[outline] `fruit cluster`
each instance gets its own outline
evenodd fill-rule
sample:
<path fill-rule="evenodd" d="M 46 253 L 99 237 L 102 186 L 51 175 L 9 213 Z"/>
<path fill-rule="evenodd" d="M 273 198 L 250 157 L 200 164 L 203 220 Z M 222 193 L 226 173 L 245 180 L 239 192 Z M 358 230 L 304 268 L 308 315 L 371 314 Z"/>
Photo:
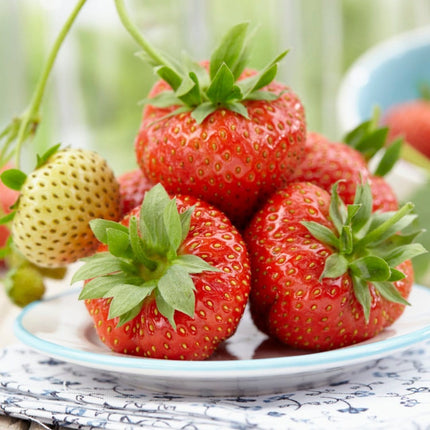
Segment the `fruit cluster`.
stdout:
<path fill-rule="evenodd" d="M 233 335 L 249 301 L 252 318 L 260 330 L 288 345 L 313 350 L 327 350 L 357 343 L 375 335 L 401 316 L 414 281 L 411 258 L 426 251 L 414 240 L 418 233 L 411 228 L 416 218 L 409 203 L 399 208 L 395 194 L 382 176 L 393 166 L 393 154 L 398 152 L 399 142 L 390 146 L 375 171 L 369 168 L 369 159 L 383 148 L 388 130 L 368 120 L 347 135 L 344 142 L 333 142 L 319 134 L 307 131 L 304 105 L 292 89 L 274 80 L 283 53 L 258 72 L 247 68 L 247 24 L 239 24 L 229 31 L 206 63 L 174 63 L 151 51 L 150 60 L 161 79 L 148 96 L 135 145 L 138 168 L 116 178 L 105 162 L 91 151 L 55 148 L 40 158 L 36 170 L 29 176 L 12 169 L 1 178 L 21 193 L 11 215 L 13 244 L 25 259 L 40 267 L 63 267 L 84 257 L 84 263 L 75 271 L 72 282 L 85 281 L 79 298 L 84 300 L 101 340 L 115 352 L 155 358 L 199 360 L 208 358 L 222 341 Z"/>

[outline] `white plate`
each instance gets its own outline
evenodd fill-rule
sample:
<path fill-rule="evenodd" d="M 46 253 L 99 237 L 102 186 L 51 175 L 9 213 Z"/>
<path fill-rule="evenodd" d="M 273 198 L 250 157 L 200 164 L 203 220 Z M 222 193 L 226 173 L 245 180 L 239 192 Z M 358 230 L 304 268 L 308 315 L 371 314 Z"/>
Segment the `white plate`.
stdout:
<path fill-rule="evenodd" d="M 347 379 L 374 360 L 412 346 L 430 337 L 430 314 L 427 307 L 430 302 L 430 288 L 415 285 L 410 298 L 411 305 L 395 324 L 373 339 L 353 346 L 326 352 L 311 353 L 295 350 L 271 341 L 254 327 L 248 314 L 244 316 L 235 335 L 223 344 L 211 360 L 197 362 L 153 359 L 126 356 L 110 352 L 98 339 L 84 304 L 77 299 L 77 290 L 29 305 L 21 313 L 15 322 L 15 334 L 21 341 L 34 349 L 64 361 L 96 369 L 113 372 L 128 383 L 145 389 L 177 394 L 204 395 L 254 395 L 280 392 L 296 388 L 332 383 Z"/>

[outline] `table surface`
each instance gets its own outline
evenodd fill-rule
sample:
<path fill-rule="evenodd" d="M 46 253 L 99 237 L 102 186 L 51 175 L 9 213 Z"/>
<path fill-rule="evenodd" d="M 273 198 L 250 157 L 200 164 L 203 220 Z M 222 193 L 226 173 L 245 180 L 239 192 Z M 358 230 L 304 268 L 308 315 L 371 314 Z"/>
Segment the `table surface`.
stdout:
<path fill-rule="evenodd" d="M 20 308 L 11 303 L 4 290 L 3 285 L 0 284 L 0 349 L 4 347 L 18 342 L 13 331 L 14 320 L 19 314 L 21 310 Z M 0 415 L 0 429 L 17 430 L 32 430 L 55 429 L 59 430 L 58 426 L 56 427 L 43 424 Z M 52 290 L 52 286 L 48 287 L 48 294 L 50 287 Z"/>

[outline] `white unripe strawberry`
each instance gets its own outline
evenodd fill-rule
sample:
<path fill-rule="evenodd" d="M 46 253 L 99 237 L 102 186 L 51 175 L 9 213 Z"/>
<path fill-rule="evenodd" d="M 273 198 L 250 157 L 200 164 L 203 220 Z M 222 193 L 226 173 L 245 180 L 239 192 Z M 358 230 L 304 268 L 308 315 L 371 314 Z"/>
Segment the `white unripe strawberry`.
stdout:
<path fill-rule="evenodd" d="M 89 225 L 89 221 L 96 218 L 111 220 L 118 220 L 120 213 L 119 186 L 111 169 L 100 155 L 89 150 L 67 148 L 54 153 L 47 161 L 27 176 L 20 190 L 20 197 L 12 225 L 12 238 L 18 250 L 31 262 L 42 267 L 62 267 L 91 254 L 99 244 Z"/>

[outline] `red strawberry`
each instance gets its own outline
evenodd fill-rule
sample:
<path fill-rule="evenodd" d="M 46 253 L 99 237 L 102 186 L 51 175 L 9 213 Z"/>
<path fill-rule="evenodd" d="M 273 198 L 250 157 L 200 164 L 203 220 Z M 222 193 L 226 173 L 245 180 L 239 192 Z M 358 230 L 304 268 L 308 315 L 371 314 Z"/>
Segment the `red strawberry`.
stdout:
<path fill-rule="evenodd" d="M 247 26 L 242 24 L 232 28 L 215 51 L 207 66 L 192 63 L 190 69 L 182 74 L 164 64 L 157 63 L 161 77 L 165 82 L 157 83 L 151 94 L 144 111 L 141 127 L 135 143 L 137 162 L 151 181 L 162 183 L 168 192 L 189 194 L 204 199 L 224 211 L 236 225 L 242 226 L 252 214 L 261 200 L 283 185 L 298 163 L 302 153 L 306 126 L 303 106 L 297 95 L 286 86 L 272 81 L 276 73 L 277 63 L 286 53 L 282 53 L 260 73 L 244 69 L 247 51 L 245 44 Z"/>
<path fill-rule="evenodd" d="M 140 169 L 135 169 L 124 173 L 117 178 L 119 185 L 119 189 L 121 201 L 121 214 L 123 216 L 142 203 L 145 194 L 154 184 L 149 181 Z"/>
<path fill-rule="evenodd" d="M 321 134 L 313 132 L 309 132 L 305 144 L 305 155 L 293 174 L 289 177 L 289 182 L 310 182 L 317 185 L 326 190 L 330 191 L 332 187 L 337 181 L 342 180 L 338 185 L 338 192 L 343 201 L 348 204 L 353 203 L 357 184 L 367 180 L 369 176 L 369 172 L 366 161 L 363 155 L 358 151 L 344 143 L 331 141 Z"/>
<path fill-rule="evenodd" d="M 201 360 L 210 356 L 221 342 L 234 334 L 248 299 L 250 283 L 250 270 L 246 248 L 240 235 L 223 213 L 208 204 L 193 197 L 179 196 L 171 200 L 159 183 L 147 192 L 141 208 L 137 207 L 120 223 L 98 220 L 91 223 L 94 233 L 103 242 L 97 254 L 75 273 L 72 281 L 87 280 L 80 297 L 86 300 L 86 305 L 95 322 L 95 327 L 102 341 L 116 352 L 155 358 Z"/>
<path fill-rule="evenodd" d="M 430 159 L 430 100 L 417 99 L 412 101 L 400 103 L 395 105 L 386 111 L 382 119 L 382 123 L 389 127 L 389 135 L 388 139 L 390 142 L 401 136 L 413 147 Z"/>
<path fill-rule="evenodd" d="M 389 184 L 382 177 L 370 172 L 366 158 L 359 150 L 342 142 L 334 142 L 319 133 L 309 132 L 307 138 L 305 146 L 305 155 L 294 173 L 290 176 L 290 182 L 310 182 L 321 187 L 327 191 L 331 191 L 333 185 L 339 181 L 337 191 L 342 200 L 347 204 L 353 203 L 357 185 L 369 180 L 371 186 L 374 210 L 389 211 L 398 209 L 397 197 Z M 390 170 L 394 161 L 390 159 L 388 168 L 384 166 L 383 174 Z M 386 141 L 384 135 L 376 141 L 380 142 Z M 379 167 L 378 174 L 383 170 Z M 384 165 L 381 160 L 380 166 Z M 378 150 L 380 145 L 377 143 Z"/>
<path fill-rule="evenodd" d="M 386 181 L 384 177 L 372 175 L 369 178 L 369 179 L 373 200 L 373 211 L 380 211 L 385 212 L 394 211 L 398 210 L 399 206 L 398 199 L 393 189 L 390 184 Z"/>
<path fill-rule="evenodd" d="M 252 316 L 258 328 L 288 345 L 314 350 L 327 350 L 349 345 L 373 337 L 399 317 L 403 310 L 413 282 L 413 271 L 409 259 L 425 251 L 422 246 L 411 242 L 411 237 L 397 234 L 398 229 L 412 221 L 413 217 L 407 214 L 413 206 L 409 203 L 394 215 L 386 213 L 372 213 L 371 193 L 368 186 L 358 186 L 357 205 L 344 206 L 334 187 L 331 200 L 328 192 L 310 183 L 294 183 L 276 193 L 256 215 L 247 228 L 244 236 L 249 250 L 253 275 L 250 301 Z"/>

